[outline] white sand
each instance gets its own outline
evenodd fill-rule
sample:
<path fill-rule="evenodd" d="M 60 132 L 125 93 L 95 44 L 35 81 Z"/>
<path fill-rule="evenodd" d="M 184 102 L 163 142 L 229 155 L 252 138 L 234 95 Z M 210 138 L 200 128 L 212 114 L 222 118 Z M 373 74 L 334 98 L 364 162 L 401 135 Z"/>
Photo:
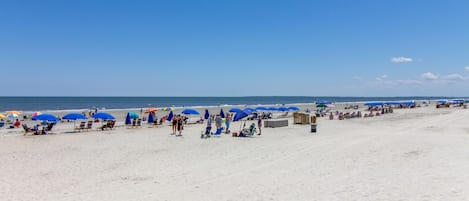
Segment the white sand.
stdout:
<path fill-rule="evenodd" d="M 170 127 L 132 129 L 118 128 L 114 131 L 74 133 L 62 133 L 71 129 L 73 124 L 63 124 L 58 127 L 55 135 L 22 137 L 19 130 L 0 129 L 0 200 L 84 200 L 88 201 L 169 200 L 320 200 L 469 200 L 469 110 L 454 108 L 444 109 L 424 108 L 395 110 L 396 113 L 370 119 L 336 120 L 319 119 L 318 135 L 309 133 L 309 126 L 291 125 L 285 128 L 263 129 L 263 135 L 252 138 L 235 138 L 223 134 L 222 138 L 199 139 L 203 125 L 187 125 L 182 138 L 171 135 Z M 236 122 L 232 127 L 240 128 Z"/>

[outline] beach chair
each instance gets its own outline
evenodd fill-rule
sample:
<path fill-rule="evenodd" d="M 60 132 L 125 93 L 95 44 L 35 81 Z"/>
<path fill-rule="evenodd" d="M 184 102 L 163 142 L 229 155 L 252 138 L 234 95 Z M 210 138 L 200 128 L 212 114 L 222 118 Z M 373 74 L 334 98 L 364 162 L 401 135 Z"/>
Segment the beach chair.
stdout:
<path fill-rule="evenodd" d="M 137 121 L 137 127 L 141 127 L 142 125 L 142 121 L 143 120 L 139 119 Z"/>
<path fill-rule="evenodd" d="M 22 124 L 22 126 L 24 130 L 24 134 L 25 136 L 28 132 L 29 133 L 34 131 L 25 124 Z"/>
<path fill-rule="evenodd" d="M 213 135 L 215 137 L 220 137 L 224 129 L 224 127 L 220 127 L 220 129 L 219 127 Z"/>
<path fill-rule="evenodd" d="M 88 120 L 87 125 L 85 129 L 88 131 L 91 129 L 92 129 L 93 121 L 89 121 Z"/>
<path fill-rule="evenodd" d="M 77 130 L 81 132 L 82 129 L 83 131 L 86 127 L 84 126 L 86 126 L 86 122 L 83 121 L 79 123 L 81 124 L 77 127 L 75 127 L 75 130 Z"/>
<path fill-rule="evenodd" d="M 55 124 L 56 123 L 49 123 L 45 129 L 45 131 L 51 131 Z"/>
<path fill-rule="evenodd" d="M 0 128 L 4 127 L 5 123 L 4 122 L 0 122 Z"/>
<path fill-rule="evenodd" d="M 238 137 L 251 137 L 255 135 L 256 132 L 257 134 L 256 125 L 253 123 L 252 123 L 249 128 L 244 128 L 239 132 Z"/>

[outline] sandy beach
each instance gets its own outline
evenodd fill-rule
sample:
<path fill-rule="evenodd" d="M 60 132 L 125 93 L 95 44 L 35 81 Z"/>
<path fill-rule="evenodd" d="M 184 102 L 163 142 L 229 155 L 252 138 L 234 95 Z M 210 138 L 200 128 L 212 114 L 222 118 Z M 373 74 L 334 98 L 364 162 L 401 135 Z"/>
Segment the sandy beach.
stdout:
<path fill-rule="evenodd" d="M 23 136 L 20 129 L 0 129 L 0 200 L 123 200 L 330 200 L 469 200 L 469 194 L 469 128 L 468 124 L 469 110 L 458 108 L 437 109 L 433 106 L 411 109 L 396 109 L 394 113 L 378 117 L 353 119 L 341 121 L 322 118 L 318 119 L 318 133 L 310 133 L 309 126 L 291 124 L 287 127 L 263 129 L 262 135 L 251 138 L 237 138 L 224 134 L 218 138 L 200 139 L 200 133 L 205 128 L 202 124 L 186 125 L 182 138 L 171 135 L 170 127 L 149 128 L 146 124 L 142 128 L 132 129 L 119 127 L 114 130 L 74 133 L 66 132 L 73 130 L 73 123 L 59 124 L 53 135 Z M 231 127 L 240 128 L 238 122 Z"/>

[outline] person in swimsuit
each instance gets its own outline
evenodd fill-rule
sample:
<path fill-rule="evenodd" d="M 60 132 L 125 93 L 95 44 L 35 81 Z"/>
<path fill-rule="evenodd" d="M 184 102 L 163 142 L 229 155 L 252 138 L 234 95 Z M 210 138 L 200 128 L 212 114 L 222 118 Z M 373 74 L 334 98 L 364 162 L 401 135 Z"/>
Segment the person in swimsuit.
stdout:
<path fill-rule="evenodd" d="M 182 136 L 182 134 L 184 119 L 182 117 L 178 117 L 177 125 L 177 129 L 179 133 L 178 137 L 179 136 Z"/>
<path fill-rule="evenodd" d="M 174 118 L 173 116 L 172 122 L 172 126 L 173 134 L 176 134 L 176 130 L 178 119 L 178 118 L 176 115 Z"/>
<path fill-rule="evenodd" d="M 225 119 L 226 130 L 225 133 L 228 134 L 230 133 L 229 129 L 230 127 L 231 119 L 231 115 L 229 114 L 228 113 Z"/>

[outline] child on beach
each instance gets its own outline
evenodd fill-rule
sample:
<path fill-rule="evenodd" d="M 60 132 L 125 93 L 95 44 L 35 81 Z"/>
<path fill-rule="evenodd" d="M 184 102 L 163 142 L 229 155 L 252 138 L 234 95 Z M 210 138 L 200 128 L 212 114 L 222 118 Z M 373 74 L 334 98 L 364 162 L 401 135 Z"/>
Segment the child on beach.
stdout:
<path fill-rule="evenodd" d="M 230 133 L 229 128 L 230 128 L 231 116 L 230 114 L 227 114 L 225 118 L 225 121 L 226 129 L 225 133 L 228 134 Z"/>

